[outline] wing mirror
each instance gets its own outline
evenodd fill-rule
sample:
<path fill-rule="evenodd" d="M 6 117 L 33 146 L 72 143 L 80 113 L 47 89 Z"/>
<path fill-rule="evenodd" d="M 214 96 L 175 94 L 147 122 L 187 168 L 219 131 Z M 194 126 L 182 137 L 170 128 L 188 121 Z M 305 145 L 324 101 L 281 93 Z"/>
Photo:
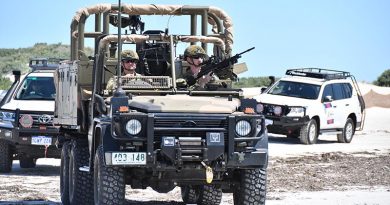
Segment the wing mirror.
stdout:
<path fill-rule="evenodd" d="M 332 96 L 325 96 L 324 101 L 325 102 L 332 102 L 333 101 Z"/>

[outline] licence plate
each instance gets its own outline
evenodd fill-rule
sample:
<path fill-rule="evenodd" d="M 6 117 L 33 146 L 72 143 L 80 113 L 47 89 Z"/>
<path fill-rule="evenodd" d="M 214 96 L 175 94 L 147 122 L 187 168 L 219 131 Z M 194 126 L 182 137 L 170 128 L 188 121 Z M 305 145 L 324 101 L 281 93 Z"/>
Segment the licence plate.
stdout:
<path fill-rule="evenodd" d="M 272 125 L 273 124 L 273 120 L 265 119 L 265 125 L 267 126 L 268 125 Z"/>
<path fill-rule="evenodd" d="M 41 136 L 33 136 L 31 139 L 31 144 L 34 145 L 51 145 L 52 143 L 52 139 L 51 137 Z"/>
<path fill-rule="evenodd" d="M 146 165 L 146 153 L 144 152 L 115 152 L 113 153 L 112 154 L 112 164 L 115 165 Z"/>

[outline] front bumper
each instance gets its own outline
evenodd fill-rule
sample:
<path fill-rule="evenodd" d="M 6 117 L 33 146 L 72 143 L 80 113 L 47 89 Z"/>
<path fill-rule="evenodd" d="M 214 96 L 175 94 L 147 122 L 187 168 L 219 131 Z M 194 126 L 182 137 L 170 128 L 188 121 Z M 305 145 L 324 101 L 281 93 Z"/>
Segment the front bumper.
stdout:
<path fill-rule="evenodd" d="M 268 136 L 265 126 L 264 117 L 259 115 L 247 116 L 205 115 L 196 115 L 185 117 L 181 114 L 175 115 L 171 114 L 166 116 L 158 116 L 150 115 L 145 118 L 143 124 L 147 124 L 148 128 L 144 132 L 147 137 L 142 139 L 138 138 L 129 139 L 129 138 L 118 136 L 113 136 L 110 124 L 106 128 L 103 140 L 103 147 L 105 155 L 105 163 L 109 166 L 136 167 L 145 167 L 155 171 L 199 170 L 203 170 L 204 166 L 202 162 L 216 171 L 222 171 L 238 169 L 266 168 L 268 163 Z M 146 159 L 144 164 L 115 164 L 113 156 L 117 153 L 131 153 L 137 151 L 130 151 L 125 149 L 126 147 L 137 147 L 132 149 L 145 153 Z M 247 137 L 238 137 L 235 131 L 236 121 L 249 118 L 252 122 L 256 124 L 251 135 Z M 191 121 L 196 126 L 190 127 L 185 122 Z"/>
<path fill-rule="evenodd" d="M 21 154 L 36 158 L 50 157 L 51 158 L 60 158 L 60 150 L 56 148 L 56 144 L 59 134 L 59 128 L 51 126 L 47 126 L 39 128 L 23 128 L 15 127 L 10 123 L 2 122 L 0 129 L 0 138 L 9 142 L 15 149 L 15 154 Z M 32 142 L 33 137 L 41 137 L 50 138 L 50 144 L 47 140 L 44 145 L 35 143 Z"/>
<path fill-rule="evenodd" d="M 291 117 L 283 116 L 279 117 L 271 116 L 266 116 L 267 120 L 271 120 L 273 122 L 267 126 L 268 130 L 270 133 L 281 134 L 287 134 L 301 128 L 303 126 L 307 124 L 310 120 L 309 116 L 299 117 Z"/>

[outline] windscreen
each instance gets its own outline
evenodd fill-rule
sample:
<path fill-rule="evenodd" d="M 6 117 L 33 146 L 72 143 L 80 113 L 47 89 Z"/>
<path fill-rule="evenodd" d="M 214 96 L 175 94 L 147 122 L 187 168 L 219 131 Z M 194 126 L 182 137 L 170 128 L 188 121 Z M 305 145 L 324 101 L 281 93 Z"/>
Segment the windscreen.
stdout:
<path fill-rule="evenodd" d="M 281 80 L 276 83 L 268 92 L 268 94 L 285 96 L 301 98 L 308 99 L 317 99 L 319 94 L 320 88 L 320 86 L 318 85 L 304 83 L 287 81 L 283 81 Z"/>
<path fill-rule="evenodd" d="M 23 82 L 18 91 L 17 92 L 16 99 L 21 100 L 55 100 L 55 93 L 56 95 L 53 79 L 53 77 L 26 77 Z"/>

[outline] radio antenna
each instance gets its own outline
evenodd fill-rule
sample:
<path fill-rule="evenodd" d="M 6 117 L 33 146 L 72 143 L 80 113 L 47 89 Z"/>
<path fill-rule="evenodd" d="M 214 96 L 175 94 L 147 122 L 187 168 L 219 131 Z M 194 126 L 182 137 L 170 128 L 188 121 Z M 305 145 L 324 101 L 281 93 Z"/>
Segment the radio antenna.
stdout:
<path fill-rule="evenodd" d="M 117 67 L 117 75 L 118 73 L 117 79 L 117 83 L 116 81 L 117 86 L 115 87 L 117 87 L 115 92 L 114 95 L 115 96 L 119 97 L 120 96 L 124 96 L 125 94 L 126 93 L 122 90 L 121 83 L 121 78 L 122 74 L 121 67 L 122 67 L 121 62 L 122 45 L 121 36 L 121 28 L 122 22 L 121 15 L 122 9 L 121 4 L 121 0 L 118 0 L 118 40 L 118 55 L 117 60 L 118 58 Z"/>

